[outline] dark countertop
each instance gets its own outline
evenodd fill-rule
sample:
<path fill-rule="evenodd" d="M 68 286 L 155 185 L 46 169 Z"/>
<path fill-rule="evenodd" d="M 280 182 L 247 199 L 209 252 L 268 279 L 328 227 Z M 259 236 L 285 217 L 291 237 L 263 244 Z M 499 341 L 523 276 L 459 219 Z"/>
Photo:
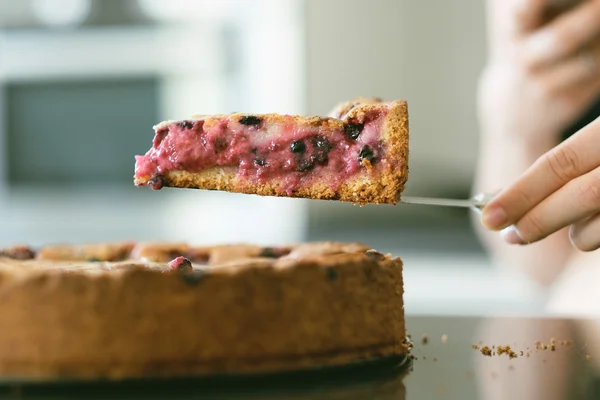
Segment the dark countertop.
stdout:
<path fill-rule="evenodd" d="M 200 398 L 237 399 L 396 399 L 532 399 L 600 399 L 600 321 L 514 317 L 428 317 L 412 316 L 407 318 L 407 327 L 414 340 L 412 355 L 416 358 L 403 366 L 398 366 L 399 360 L 387 360 L 350 367 L 300 373 L 291 373 L 259 377 L 215 378 L 201 380 L 153 381 L 112 384 L 17 386 L 4 385 L 1 392 L 2 398 L 61 399 L 185 399 Z M 499 346 L 509 346 L 517 357 L 512 359 L 506 354 L 485 357 L 474 345 L 481 347 L 487 345 L 497 352 Z"/>

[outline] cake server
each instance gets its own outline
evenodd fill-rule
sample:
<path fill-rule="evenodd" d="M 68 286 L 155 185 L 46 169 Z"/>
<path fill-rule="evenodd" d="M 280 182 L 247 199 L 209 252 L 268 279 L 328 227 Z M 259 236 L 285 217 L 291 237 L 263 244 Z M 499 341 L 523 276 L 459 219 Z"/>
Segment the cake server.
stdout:
<path fill-rule="evenodd" d="M 470 208 L 480 213 L 482 209 L 495 195 L 482 193 L 476 195 L 469 199 L 456 199 L 434 198 L 405 196 L 401 196 L 400 203 L 438 206 L 455 207 Z"/>

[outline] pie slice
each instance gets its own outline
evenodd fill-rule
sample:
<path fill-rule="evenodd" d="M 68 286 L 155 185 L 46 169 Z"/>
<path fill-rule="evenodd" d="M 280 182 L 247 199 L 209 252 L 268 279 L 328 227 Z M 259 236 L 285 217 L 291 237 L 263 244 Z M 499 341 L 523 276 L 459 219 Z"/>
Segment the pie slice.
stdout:
<path fill-rule="evenodd" d="M 379 99 L 361 99 L 341 104 L 327 117 L 268 114 L 255 115 L 241 114 L 198 116 L 188 120 L 163 122 L 155 126 L 155 135 L 152 147 L 144 156 L 136 156 L 134 183 L 138 186 L 148 186 L 156 190 L 165 187 L 208 189 L 269 196 L 280 196 L 338 200 L 362 204 L 371 203 L 397 204 L 408 177 L 409 136 L 407 103 L 403 101 L 384 102 Z"/>
<path fill-rule="evenodd" d="M 185 243 L 126 243 L 45 246 L 34 250 L 24 246 L 0 251 L 0 325 L 11 329 L 0 329 L 0 377 L 33 380 L 121 379 L 155 377 L 182 377 L 288 371 L 345 365 L 363 361 L 390 359 L 407 362 L 411 343 L 406 338 L 403 301 L 402 260 L 376 252 L 363 244 L 322 242 L 276 247 L 249 245 L 192 246 Z"/>

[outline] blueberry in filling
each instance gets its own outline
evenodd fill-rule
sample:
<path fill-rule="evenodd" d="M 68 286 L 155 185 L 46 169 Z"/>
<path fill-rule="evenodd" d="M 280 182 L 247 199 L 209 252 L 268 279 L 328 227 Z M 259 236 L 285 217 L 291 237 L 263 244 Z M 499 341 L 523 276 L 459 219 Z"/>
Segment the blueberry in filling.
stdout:
<path fill-rule="evenodd" d="M 266 160 L 263 158 L 258 157 L 254 159 L 254 164 L 262 167 L 266 165 Z"/>
<path fill-rule="evenodd" d="M 321 151 L 317 151 L 312 157 L 313 160 L 318 164 L 323 165 L 321 164 L 326 164 L 328 161 L 328 154 L 325 152 Z"/>
<path fill-rule="evenodd" d="M 255 116 L 243 116 L 239 121 L 241 124 L 249 126 L 255 125 L 259 125 L 261 123 L 261 119 Z"/>
<path fill-rule="evenodd" d="M 312 170 L 314 167 L 314 161 L 311 159 L 303 159 L 299 161 L 298 166 L 298 171 L 302 172 L 306 172 Z"/>
<path fill-rule="evenodd" d="M 228 146 L 227 140 L 226 139 L 221 137 L 217 137 L 215 140 L 215 146 L 214 144 L 215 150 L 215 152 L 219 153 L 220 152 L 224 151 Z"/>
<path fill-rule="evenodd" d="M 357 140 L 361 133 L 364 127 L 364 124 L 354 123 L 349 123 L 344 125 L 344 131 L 347 137 L 352 140 Z"/>
<path fill-rule="evenodd" d="M 193 122 L 189 121 L 182 121 L 178 123 L 179 126 L 184 129 L 189 129 L 193 128 L 194 125 Z"/>
<path fill-rule="evenodd" d="M 304 141 L 302 140 L 298 140 L 296 141 L 295 141 L 290 144 L 290 148 L 291 152 L 296 153 L 304 153 L 306 150 L 306 145 Z"/>
<path fill-rule="evenodd" d="M 332 146 L 332 144 L 325 138 L 321 136 L 317 136 L 310 139 L 311 143 L 315 149 L 327 153 L 331 150 Z"/>
<path fill-rule="evenodd" d="M 361 162 L 365 159 L 369 161 L 369 162 L 373 162 L 375 158 L 373 150 L 368 146 L 366 144 L 361 150 L 359 154 L 359 162 Z"/>
<path fill-rule="evenodd" d="M 313 162 L 321 165 L 328 163 L 328 153 L 333 147 L 331 143 L 326 139 L 321 136 L 317 136 L 311 139 L 311 143 L 314 148 L 314 153 L 311 158 L 312 158 Z"/>

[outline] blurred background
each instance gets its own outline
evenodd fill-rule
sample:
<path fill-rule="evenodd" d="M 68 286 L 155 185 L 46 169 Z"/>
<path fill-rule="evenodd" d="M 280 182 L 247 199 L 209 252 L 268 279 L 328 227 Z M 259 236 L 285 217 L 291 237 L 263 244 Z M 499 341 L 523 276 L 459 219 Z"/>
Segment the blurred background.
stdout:
<path fill-rule="evenodd" d="M 411 132 L 410 176 L 406 194 L 463 198 L 469 197 L 476 156 L 478 129 L 475 112 L 476 83 L 485 58 L 485 24 L 482 0 L 237 0 L 0 0 L 0 244 L 134 240 L 181 240 L 194 243 L 251 242 L 270 244 L 311 240 L 360 241 L 405 259 L 406 313 L 536 312 L 541 302 L 536 288 L 516 277 L 494 270 L 472 230 L 469 211 L 408 205 L 358 207 L 347 204 L 180 190 L 153 191 L 132 186 L 134 155 L 144 153 L 151 145 L 154 124 L 164 119 L 187 118 L 193 113 L 266 112 L 325 114 L 337 103 L 359 95 L 408 100 Z"/>

